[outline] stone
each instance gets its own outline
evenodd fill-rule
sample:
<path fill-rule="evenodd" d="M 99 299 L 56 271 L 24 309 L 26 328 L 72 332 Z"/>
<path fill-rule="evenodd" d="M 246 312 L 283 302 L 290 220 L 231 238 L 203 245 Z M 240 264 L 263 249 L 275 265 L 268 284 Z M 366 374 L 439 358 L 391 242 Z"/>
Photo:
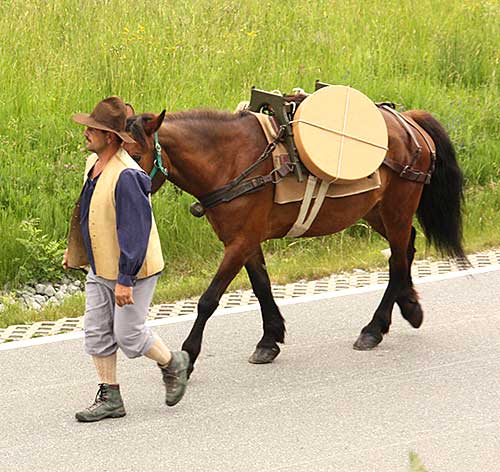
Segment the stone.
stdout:
<path fill-rule="evenodd" d="M 55 298 L 59 301 L 60 301 L 64 299 L 65 297 L 65 292 L 59 291 L 57 293 L 56 291 Z"/>
<path fill-rule="evenodd" d="M 46 299 L 43 295 L 37 294 L 33 296 L 34 300 L 34 301 L 40 304 L 44 304 L 46 301 Z"/>
<path fill-rule="evenodd" d="M 41 304 L 35 301 L 33 301 L 30 307 L 31 308 L 37 311 L 38 311 L 42 308 Z"/>
<path fill-rule="evenodd" d="M 381 250 L 381 252 L 386 259 L 389 259 L 391 255 L 391 251 L 390 248 L 386 248 L 388 249 Z"/>
<path fill-rule="evenodd" d="M 77 287 L 81 287 L 81 285 L 82 285 L 80 280 L 75 280 L 73 283 L 73 285 Z"/>
<path fill-rule="evenodd" d="M 32 295 L 36 294 L 36 290 L 32 287 L 28 285 L 24 286 L 22 291 L 26 293 L 32 294 Z"/>
<path fill-rule="evenodd" d="M 48 284 L 45 290 L 44 295 L 45 295 L 49 297 L 53 297 L 56 293 L 56 292 L 53 286 Z"/>
<path fill-rule="evenodd" d="M 36 284 L 35 286 L 35 290 L 37 294 L 41 294 L 42 295 L 45 293 L 46 287 L 44 284 Z"/>
<path fill-rule="evenodd" d="M 80 292 L 80 288 L 72 284 L 68 286 L 68 292 L 72 294 L 75 293 Z"/>
<path fill-rule="evenodd" d="M 34 297 L 29 294 L 23 294 L 22 299 L 26 305 L 30 306 L 34 301 Z"/>

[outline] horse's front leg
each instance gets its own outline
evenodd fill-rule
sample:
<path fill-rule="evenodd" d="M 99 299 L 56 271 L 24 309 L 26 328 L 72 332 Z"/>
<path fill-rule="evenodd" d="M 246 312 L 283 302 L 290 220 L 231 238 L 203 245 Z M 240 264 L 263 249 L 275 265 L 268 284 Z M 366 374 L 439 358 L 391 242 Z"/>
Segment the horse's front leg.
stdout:
<path fill-rule="evenodd" d="M 182 349 L 188 353 L 190 357 L 190 362 L 189 375 L 192 371 L 196 360 L 201 350 L 203 331 L 208 320 L 218 306 L 221 297 L 230 283 L 241 269 L 252 252 L 244 244 L 234 243 L 225 247 L 223 259 L 213 279 L 208 288 L 200 298 L 197 306 L 198 312 L 197 317 L 191 330 L 188 336 L 182 345 Z"/>
<path fill-rule="evenodd" d="M 263 324 L 263 336 L 257 345 L 255 350 L 249 359 L 249 363 L 260 364 L 271 363 L 280 353 L 280 349 L 277 343 L 283 343 L 286 330 L 284 320 L 276 303 L 272 293 L 270 280 L 266 269 L 264 256 L 260 245 L 258 251 L 249 259 L 245 265 L 254 292 L 259 301 L 261 309 Z"/>

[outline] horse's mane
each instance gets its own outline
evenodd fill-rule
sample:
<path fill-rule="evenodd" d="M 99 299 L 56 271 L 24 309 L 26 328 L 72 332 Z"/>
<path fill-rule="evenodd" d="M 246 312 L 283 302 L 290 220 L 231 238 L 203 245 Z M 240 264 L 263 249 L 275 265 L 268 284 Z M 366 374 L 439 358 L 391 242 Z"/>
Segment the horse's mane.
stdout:
<path fill-rule="evenodd" d="M 184 124 L 194 124 L 198 129 L 200 124 L 205 124 L 212 127 L 216 123 L 225 123 L 237 121 L 251 114 L 247 111 L 241 111 L 234 113 L 209 109 L 197 109 L 165 114 L 165 123 L 174 123 L 181 122 Z M 144 146 L 146 141 L 146 135 L 144 131 L 144 123 L 152 119 L 155 115 L 151 113 L 142 113 L 144 114 L 134 116 L 127 119 L 126 131 L 131 133 L 134 139 Z"/>
<path fill-rule="evenodd" d="M 229 122 L 237 120 L 245 116 L 248 116 L 249 112 L 245 111 L 241 111 L 234 113 L 209 109 L 197 109 L 193 110 L 170 113 L 166 114 L 166 120 L 179 121 L 179 120 L 186 121 L 216 121 Z"/>

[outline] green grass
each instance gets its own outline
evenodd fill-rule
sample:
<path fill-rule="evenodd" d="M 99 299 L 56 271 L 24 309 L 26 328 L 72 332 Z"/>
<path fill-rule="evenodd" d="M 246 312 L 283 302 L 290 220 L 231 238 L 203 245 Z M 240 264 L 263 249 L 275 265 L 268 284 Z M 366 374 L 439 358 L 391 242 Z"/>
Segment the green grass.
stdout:
<path fill-rule="evenodd" d="M 496 38 L 500 37 L 500 6 L 497 1 L 427 0 L 416 2 L 393 0 L 340 1 L 314 0 L 307 3 L 292 1 L 177 0 L 172 2 L 73 0 L 14 0 L 0 3 L 0 235 L 0 286 L 14 286 L 25 278 L 20 268 L 26 250 L 18 240 L 22 236 L 21 221 L 38 218 L 42 233 L 56 241 L 65 239 L 71 208 L 79 193 L 84 162 L 82 130 L 69 119 L 74 112 L 89 111 L 104 97 L 114 93 L 133 103 L 137 111 L 179 110 L 200 107 L 232 110 L 239 101 L 248 98 L 251 85 L 290 92 L 293 86 L 311 90 L 315 79 L 351 85 L 376 100 L 392 100 L 408 108 L 422 108 L 433 112 L 449 131 L 466 175 L 467 184 L 478 205 L 468 207 L 479 219 L 490 212 L 481 202 L 499 201 L 489 186 L 500 179 L 500 136 L 499 52 Z M 198 292 L 213 271 L 220 254 L 220 244 L 204 220 L 193 219 L 187 209 L 193 199 L 167 185 L 154 199 L 155 212 L 168 265 L 164 297 Z M 338 259 L 364 265 L 365 259 L 346 247 L 365 245 L 364 240 L 352 239 L 350 235 L 365 231 L 357 227 L 349 233 L 312 242 L 277 241 L 266 246 L 278 278 L 313 276 L 338 268 Z M 325 261 L 312 270 L 316 264 L 302 264 L 303 253 Z M 493 231 L 485 237 L 490 245 L 500 241 Z M 374 241 L 374 255 L 382 243 Z"/>
<path fill-rule="evenodd" d="M 82 316 L 84 310 L 85 302 L 83 294 L 76 294 L 67 298 L 59 305 L 48 305 L 39 311 L 30 309 L 26 309 L 19 303 L 6 304 L 4 311 L 0 312 L 0 328 L 4 328 L 9 326 L 21 324 L 29 324 L 41 321 L 54 321 L 61 318 L 72 317 L 78 317 Z"/>

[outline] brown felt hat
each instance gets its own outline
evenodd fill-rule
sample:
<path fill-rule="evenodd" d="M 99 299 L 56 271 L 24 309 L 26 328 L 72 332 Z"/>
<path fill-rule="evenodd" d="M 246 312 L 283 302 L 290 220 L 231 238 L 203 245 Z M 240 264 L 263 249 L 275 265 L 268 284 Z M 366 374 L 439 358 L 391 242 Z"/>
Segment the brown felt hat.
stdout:
<path fill-rule="evenodd" d="M 127 113 L 125 104 L 122 99 L 116 96 L 112 96 L 103 100 L 97 104 L 91 114 L 87 114 L 81 113 L 73 115 L 72 119 L 79 124 L 105 131 L 113 132 L 121 138 L 125 143 L 133 143 L 135 142 L 125 131 Z"/>

